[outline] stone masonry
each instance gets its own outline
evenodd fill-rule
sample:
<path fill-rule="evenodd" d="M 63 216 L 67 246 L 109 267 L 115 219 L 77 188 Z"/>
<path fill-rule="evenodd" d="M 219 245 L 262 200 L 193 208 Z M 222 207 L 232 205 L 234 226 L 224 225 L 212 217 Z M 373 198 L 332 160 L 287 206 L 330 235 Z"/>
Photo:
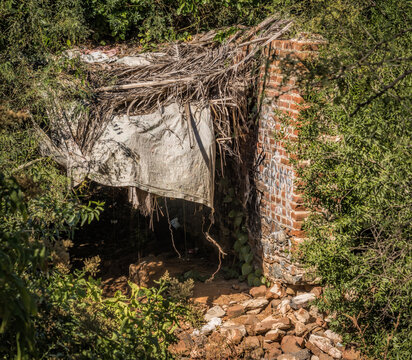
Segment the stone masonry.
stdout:
<path fill-rule="evenodd" d="M 268 63 L 262 66 L 260 80 L 260 90 L 264 93 L 258 129 L 258 136 L 256 150 L 256 159 L 260 159 L 255 182 L 259 194 L 258 199 L 260 238 L 255 240 L 257 247 L 257 252 L 262 262 L 264 274 L 271 280 L 280 279 L 288 283 L 295 284 L 305 281 L 303 269 L 299 265 L 291 263 L 291 254 L 304 239 L 305 235 L 302 229 L 303 220 L 307 217 L 308 213 L 302 205 L 302 198 L 296 187 L 297 181 L 296 172 L 290 162 L 290 157 L 285 148 L 284 143 L 274 135 L 286 136 L 293 141 L 298 135 L 297 129 L 290 124 L 285 128 L 280 120 L 280 116 L 287 115 L 292 121 L 297 118 L 303 102 L 296 80 L 298 72 L 304 68 L 301 61 L 315 55 L 318 48 L 319 41 L 304 39 L 293 39 L 291 40 L 275 40 L 266 49 Z M 289 66 L 289 70 L 285 70 L 285 63 L 294 65 Z"/>

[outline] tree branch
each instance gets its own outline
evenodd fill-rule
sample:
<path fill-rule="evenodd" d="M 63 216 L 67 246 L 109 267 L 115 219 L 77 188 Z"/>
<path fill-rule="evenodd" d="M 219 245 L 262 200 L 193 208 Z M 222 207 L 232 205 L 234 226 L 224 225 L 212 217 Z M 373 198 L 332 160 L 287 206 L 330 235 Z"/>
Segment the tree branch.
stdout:
<path fill-rule="evenodd" d="M 370 104 L 373 101 L 384 94 L 387 91 L 392 88 L 399 82 L 405 78 L 407 76 L 412 73 L 412 69 L 409 69 L 397 78 L 391 83 L 387 85 L 380 91 L 374 95 L 370 97 L 365 101 L 362 103 L 358 104 L 354 111 L 350 114 L 351 118 L 353 116 L 363 107 Z"/>

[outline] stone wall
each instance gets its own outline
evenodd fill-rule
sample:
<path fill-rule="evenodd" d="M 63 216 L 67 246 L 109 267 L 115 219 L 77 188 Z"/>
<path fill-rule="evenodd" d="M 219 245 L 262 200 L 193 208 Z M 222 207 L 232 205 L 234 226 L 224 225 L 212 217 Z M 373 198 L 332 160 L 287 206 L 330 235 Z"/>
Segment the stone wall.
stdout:
<path fill-rule="evenodd" d="M 303 101 L 296 81 L 298 74 L 303 68 L 301 61 L 316 54 L 318 44 L 316 41 L 291 39 L 293 40 L 275 40 L 265 49 L 269 60 L 266 65 L 262 66 L 260 80 L 260 89 L 263 95 L 261 115 L 259 119 L 256 158 L 261 160 L 254 180 L 257 188 L 259 238 L 254 240 L 259 257 L 262 262 L 264 273 L 270 279 L 282 279 L 286 282 L 294 284 L 304 281 L 303 270 L 299 265 L 291 262 L 291 253 L 304 239 L 302 228 L 303 221 L 308 214 L 302 204 L 302 198 L 296 187 L 297 180 L 295 170 L 290 162 L 290 156 L 285 149 L 284 144 L 276 138 L 276 134 L 282 134 L 292 140 L 297 138 L 298 134 L 297 129 L 292 126 L 283 127 L 279 117 L 285 115 L 292 119 L 297 119 Z"/>

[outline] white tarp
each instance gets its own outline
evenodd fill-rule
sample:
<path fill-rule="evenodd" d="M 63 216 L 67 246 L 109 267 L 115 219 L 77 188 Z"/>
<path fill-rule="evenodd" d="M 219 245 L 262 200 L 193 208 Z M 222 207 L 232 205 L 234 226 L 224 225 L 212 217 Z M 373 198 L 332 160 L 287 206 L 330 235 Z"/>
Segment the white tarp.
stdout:
<path fill-rule="evenodd" d="M 215 158 L 215 141 L 212 121 L 209 107 L 192 104 L 185 109 L 176 103 L 172 103 L 151 114 L 135 116 L 119 115 L 112 118 L 88 155 L 83 154 L 69 133 L 75 133 L 76 121 L 70 123 L 60 120 L 56 121 L 51 139 L 47 141 L 49 153 L 61 164 L 66 167 L 75 183 L 80 183 L 85 177 L 104 185 L 122 187 L 135 187 L 156 195 L 184 199 L 213 207 L 214 172 Z"/>

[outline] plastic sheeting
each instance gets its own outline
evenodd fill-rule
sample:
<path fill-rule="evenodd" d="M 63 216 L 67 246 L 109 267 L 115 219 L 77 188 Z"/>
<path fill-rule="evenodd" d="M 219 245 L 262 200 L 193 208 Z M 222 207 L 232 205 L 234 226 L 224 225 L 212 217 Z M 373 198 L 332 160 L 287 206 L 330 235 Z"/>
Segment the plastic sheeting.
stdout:
<path fill-rule="evenodd" d="M 114 116 L 88 154 L 82 154 L 70 133 L 75 133 L 75 121 L 70 124 L 61 120 L 56 120 L 52 136 L 45 141 L 49 153 L 58 162 L 67 168 L 69 175 L 76 184 L 87 178 L 104 185 L 119 187 L 135 187 L 156 195 L 183 199 L 213 207 L 214 172 L 215 164 L 215 141 L 212 121 L 209 107 L 192 104 L 185 107 L 172 103 L 151 114 L 132 116 L 122 115 Z"/>

